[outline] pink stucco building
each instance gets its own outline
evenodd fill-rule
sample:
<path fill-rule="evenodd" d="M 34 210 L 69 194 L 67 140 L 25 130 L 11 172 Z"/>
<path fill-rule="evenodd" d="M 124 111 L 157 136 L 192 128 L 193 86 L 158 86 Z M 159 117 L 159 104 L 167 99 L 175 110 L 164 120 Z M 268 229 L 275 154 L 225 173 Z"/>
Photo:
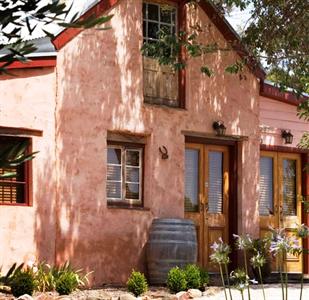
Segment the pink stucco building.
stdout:
<path fill-rule="evenodd" d="M 281 93 L 273 86 L 264 82 L 263 69 L 246 66 L 241 76 L 227 74 L 223 69 L 241 56 L 235 51 L 208 55 L 207 63 L 217 74 L 210 78 L 200 73 L 201 58 L 189 59 L 187 69 L 178 73 L 164 69 L 141 55 L 140 49 L 144 40 L 153 38 L 154 27 L 167 26 L 172 30 L 198 23 L 209 29 L 209 35 L 203 35 L 203 42 L 210 42 L 213 36 L 223 44 L 237 38 L 230 26 L 221 18 L 210 4 L 201 3 L 197 8 L 185 5 L 183 1 L 145 1 L 101 0 L 90 12 L 114 14 L 109 31 L 67 29 L 53 39 L 54 50 L 40 53 L 27 65 L 16 63 L 10 66 L 16 77 L 2 75 L 0 79 L 0 142 L 4 144 L 22 138 L 29 139 L 33 151 L 40 151 L 36 158 L 18 171 L 21 176 L 14 182 L 0 182 L 0 263 L 4 268 L 33 256 L 40 260 L 57 263 L 69 260 L 75 265 L 94 272 L 92 276 L 93 284 L 124 282 L 132 268 L 145 270 L 145 246 L 152 219 L 163 217 L 185 217 L 196 221 L 199 243 L 199 263 L 212 270 L 208 260 L 211 243 L 221 236 L 227 241 L 232 241 L 232 233 L 249 233 L 256 237 L 265 234 L 268 224 L 287 227 L 290 231 L 297 223 L 308 222 L 308 217 L 301 205 L 300 196 L 309 194 L 308 177 L 302 167 L 308 160 L 308 152 L 296 147 L 304 131 L 309 131 L 309 125 L 295 116 L 299 100 L 289 93 Z M 294 273 L 303 270 L 308 274 L 308 256 L 288 258 L 289 271 Z M 217 135 L 213 127 L 215 121 L 223 121 L 226 128 L 224 135 Z M 282 136 L 282 130 L 290 130 L 294 137 L 292 144 L 286 144 Z M 163 159 L 159 148 L 168 150 L 168 159 Z"/>

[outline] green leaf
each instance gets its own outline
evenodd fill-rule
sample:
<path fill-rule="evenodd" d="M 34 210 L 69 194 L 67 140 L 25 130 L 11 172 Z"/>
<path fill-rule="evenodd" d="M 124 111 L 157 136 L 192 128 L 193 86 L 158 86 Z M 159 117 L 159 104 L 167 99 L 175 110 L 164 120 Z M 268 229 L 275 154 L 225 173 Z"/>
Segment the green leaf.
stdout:
<path fill-rule="evenodd" d="M 202 66 L 200 70 L 201 70 L 201 72 L 209 77 L 210 77 L 215 73 L 206 66 Z"/>

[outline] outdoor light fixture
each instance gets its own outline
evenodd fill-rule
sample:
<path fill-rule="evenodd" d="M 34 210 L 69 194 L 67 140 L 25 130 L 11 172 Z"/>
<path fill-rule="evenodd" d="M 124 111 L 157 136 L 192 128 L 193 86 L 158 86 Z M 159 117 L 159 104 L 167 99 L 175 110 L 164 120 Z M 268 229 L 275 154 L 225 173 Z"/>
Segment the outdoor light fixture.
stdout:
<path fill-rule="evenodd" d="M 218 136 L 223 136 L 225 135 L 226 127 L 223 122 L 224 121 L 215 121 L 213 124 L 213 128 L 216 132 Z"/>
<path fill-rule="evenodd" d="M 292 144 L 293 140 L 293 136 L 290 130 L 282 130 L 281 135 L 284 140 L 285 140 L 285 144 Z"/>

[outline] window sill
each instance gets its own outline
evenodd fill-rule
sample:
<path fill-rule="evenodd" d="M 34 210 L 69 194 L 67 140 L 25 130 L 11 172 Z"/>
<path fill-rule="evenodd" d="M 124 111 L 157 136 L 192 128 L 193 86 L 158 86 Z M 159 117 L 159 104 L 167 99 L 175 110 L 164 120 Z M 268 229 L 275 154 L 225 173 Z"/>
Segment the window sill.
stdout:
<path fill-rule="evenodd" d="M 108 204 L 107 207 L 109 209 L 122 209 L 129 210 L 146 211 L 150 211 L 150 208 L 146 208 L 141 206 L 124 205 L 123 203 L 123 205 L 119 204 Z"/>
<path fill-rule="evenodd" d="M 175 106 L 171 106 L 163 104 L 152 103 L 146 102 L 144 100 L 143 104 L 147 107 L 147 106 L 151 107 L 155 107 L 160 108 L 166 110 L 172 109 L 172 110 L 184 112 L 185 111 L 187 111 L 187 109 L 185 108 Z"/>
<path fill-rule="evenodd" d="M 15 207 L 29 207 L 33 206 L 27 203 L 0 203 L 0 207 L 1 206 L 13 207 L 11 206 Z"/>

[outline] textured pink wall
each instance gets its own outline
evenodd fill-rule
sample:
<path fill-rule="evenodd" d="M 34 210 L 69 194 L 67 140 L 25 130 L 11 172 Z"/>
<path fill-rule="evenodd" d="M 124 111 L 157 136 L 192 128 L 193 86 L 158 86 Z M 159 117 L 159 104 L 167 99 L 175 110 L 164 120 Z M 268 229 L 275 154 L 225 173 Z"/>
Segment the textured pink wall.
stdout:
<path fill-rule="evenodd" d="M 0 76 L 0 126 L 22 127 L 43 130 L 43 137 L 33 137 L 33 151 L 41 151 L 33 161 L 33 206 L 28 207 L 0 205 L 0 266 L 3 266 L 3 271 L 9 267 L 15 262 L 19 263 L 33 256 L 41 260 L 45 260 L 52 263 L 54 259 L 55 237 L 54 217 L 55 181 L 55 126 L 54 122 L 55 100 L 55 74 L 53 68 L 42 69 L 14 70 L 15 76 Z"/>
<path fill-rule="evenodd" d="M 269 145 L 274 145 L 296 147 L 301 137 L 305 131 L 309 132 L 309 123 L 302 120 L 297 117 L 297 107 L 271 99 L 260 96 L 260 113 L 261 135 L 264 144 Z M 281 131 L 282 129 L 290 130 L 294 137 L 293 144 L 289 145 L 284 144 L 284 141 L 281 136 Z"/>
<path fill-rule="evenodd" d="M 71 260 L 74 264 L 94 271 L 94 283 L 125 281 L 132 267 L 143 269 L 144 251 L 148 230 L 153 217 L 183 217 L 184 209 L 184 151 L 185 147 L 183 129 L 203 134 L 213 134 L 212 124 L 214 120 L 223 119 L 227 127 L 227 133 L 248 136 L 248 141 L 242 142 L 239 157 L 241 164 L 239 172 L 239 216 L 243 218 L 239 223 L 239 232 L 250 232 L 257 235 L 258 223 L 256 202 L 258 194 L 256 190 L 258 175 L 259 140 L 258 81 L 249 71 L 245 69 L 246 80 L 224 73 L 224 67 L 237 56 L 233 53 L 222 53 L 209 57 L 208 61 L 218 74 L 212 78 L 207 78 L 199 72 L 201 61 L 194 59 L 189 64 L 187 72 L 186 110 L 159 107 L 143 103 L 142 58 L 140 51 L 142 40 L 141 1 L 121 1 L 120 5 L 113 9 L 112 29 L 108 31 L 86 31 L 78 36 L 59 52 L 57 70 L 58 74 L 56 116 L 57 166 L 58 177 L 57 194 L 57 261 Z M 144 211 L 107 208 L 105 184 L 106 172 L 106 138 L 108 130 L 144 134 L 146 138 L 144 199 L 145 207 L 149 209 Z M 188 22 L 210 23 L 205 14 L 199 10 Z M 160 145 L 165 145 L 169 151 L 170 159 L 161 160 L 158 150 Z M 211 30 L 213 34 L 223 39 L 219 32 L 212 25 Z"/>

